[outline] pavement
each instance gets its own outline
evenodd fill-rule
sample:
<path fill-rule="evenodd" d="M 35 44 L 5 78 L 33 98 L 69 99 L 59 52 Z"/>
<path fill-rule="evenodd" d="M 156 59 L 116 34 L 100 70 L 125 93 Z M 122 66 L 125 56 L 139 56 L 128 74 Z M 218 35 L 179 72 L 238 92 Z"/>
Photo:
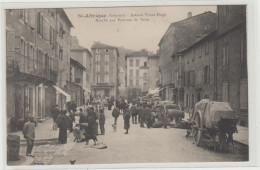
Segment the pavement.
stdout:
<path fill-rule="evenodd" d="M 42 122 L 38 122 L 38 126 L 35 129 L 35 138 L 33 152 L 34 155 L 34 151 L 37 150 L 38 146 L 40 145 L 44 145 L 52 143 L 58 140 L 58 130 L 53 130 L 52 127 L 53 119 L 49 117 L 46 117 L 45 120 L 40 121 Z M 22 131 L 16 131 L 18 132 L 14 132 L 8 133 L 8 134 L 21 136 L 20 137 L 20 150 L 19 154 L 20 156 L 20 160 L 16 161 L 8 161 L 7 164 L 11 166 L 22 165 L 29 165 L 34 163 L 34 158 L 26 156 L 26 141 L 24 138 Z"/>
<path fill-rule="evenodd" d="M 139 124 L 131 124 L 130 127 L 129 134 L 124 134 L 125 131 L 123 127 L 124 125 L 122 115 L 120 115 L 118 119 L 117 130 L 115 133 L 112 127 L 113 122 L 113 118 L 111 115 L 111 111 L 105 110 L 106 120 L 105 128 L 106 132 L 105 135 L 101 135 L 97 136 L 98 141 L 106 145 L 107 149 L 99 149 L 91 148 L 95 143 L 91 140 L 87 146 L 84 142 L 76 143 L 68 150 L 67 154 L 62 157 L 55 157 L 51 162 L 52 165 L 69 165 L 71 160 L 76 160 L 76 165 L 85 164 L 112 164 L 135 163 L 156 163 L 179 162 L 220 162 L 243 161 L 248 161 L 248 153 L 241 154 L 239 146 L 235 144 L 235 150 L 233 153 L 228 151 L 224 153 L 214 152 L 213 149 L 205 149 L 201 147 L 197 147 L 194 143 L 192 138 L 186 138 L 186 129 L 168 128 L 167 129 L 161 128 L 141 128 Z"/>
<path fill-rule="evenodd" d="M 223 162 L 230 161 L 244 161 L 248 160 L 248 155 L 247 150 L 242 154 L 236 151 L 235 153 L 216 153 L 211 150 L 205 149 L 198 147 L 194 144 L 192 139 L 185 137 L 186 133 L 186 129 L 167 128 L 169 129 L 157 128 L 153 128 L 149 129 L 145 128 L 140 128 L 139 124 L 131 124 L 128 136 L 124 134 L 122 114 L 118 119 L 117 131 L 115 133 L 112 127 L 113 122 L 113 118 L 111 115 L 111 111 L 105 110 L 106 120 L 105 128 L 106 130 L 106 134 L 97 136 L 100 143 L 103 143 L 109 147 L 106 149 L 92 149 L 93 143 L 92 139 L 87 147 L 84 142 L 77 143 L 73 142 L 74 138 L 72 133 L 68 133 L 68 143 L 63 145 L 57 144 L 58 136 L 58 130 L 52 130 L 52 118 L 48 118 L 36 127 L 36 132 L 35 145 L 33 151 L 35 158 L 25 156 L 26 144 L 21 131 L 20 132 L 10 133 L 21 136 L 20 155 L 21 160 L 7 162 L 11 166 L 20 165 L 43 164 L 51 165 L 64 164 L 70 164 L 70 160 L 76 160 L 76 164 L 93 164 L 116 163 L 147 163 L 152 162 L 156 163 L 175 162 L 214 162 L 219 161 Z M 243 127 L 238 126 L 238 133 L 233 135 L 235 140 L 246 143 L 248 136 L 248 129 Z M 189 119 L 189 114 L 185 113 L 185 119 Z"/>
<path fill-rule="evenodd" d="M 248 146 L 249 142 L 249 136 L 248 134 L 249 132 L 247 127 L 245 127 L 237 125 L 237 129 L 238 133 L 234 133 L 233 136 L 234 141 L 235 141 L 237 142 Z"/>

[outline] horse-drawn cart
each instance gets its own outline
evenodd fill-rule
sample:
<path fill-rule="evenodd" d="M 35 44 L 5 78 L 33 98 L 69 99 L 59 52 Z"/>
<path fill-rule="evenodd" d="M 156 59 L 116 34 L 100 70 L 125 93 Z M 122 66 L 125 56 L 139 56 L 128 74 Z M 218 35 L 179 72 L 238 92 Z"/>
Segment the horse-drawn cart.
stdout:
<path fill-rule="evenodd" d="M 236 124 L 237 120 L 234 112 L 231 108 L 227 102 L 220 102 L 212 101 L 205 99 L 195 104 L 194 111 L 191 118 L 192 128 L 192 134 L 197 146 L 205 146 L 214 147 L 215 152 L 218 148 L 220 151 L 224 151 L 226 147 L 230 144 L 232 144 L 232 150 L 234 149 L 233 140 L 233 133 L 237 132 Z"/>

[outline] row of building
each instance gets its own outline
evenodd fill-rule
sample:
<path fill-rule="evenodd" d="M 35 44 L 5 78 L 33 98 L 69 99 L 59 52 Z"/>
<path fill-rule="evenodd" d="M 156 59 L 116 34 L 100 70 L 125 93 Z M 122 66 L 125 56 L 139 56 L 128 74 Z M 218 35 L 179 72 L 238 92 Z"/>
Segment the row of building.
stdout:
<path fill-rule="evenodd" d="M 77 37 L 71 36 L 70 32 L 73 25 L 63 9 L 10 9 L 6 11 L 6 68 L 7 102 L 7 131 L 18 129 L 15 126 L 19 120 L 23 120 L 25 117 L 30 116 L 40 119 L 51 115 L 51 109 L 57 104 L 60 109 L 68 109 L 70 104 L 74 101 L 77 106 L 81 106 L 94 96 L 104 96 L 111 97 L 117 95 L 118 77 L 118 49 L 98 42 L 94 43 L 90 52 L 87 48 L 80 46 Z M 123 86 L 126 83 L 122 82 Z"/>
<path fill-rule="evenodd" d="M 246 15 L 246 6 L 234 5 L 232 6 L 217 6 L 217 14 L 211 12 L 207 12 L 194 16 L 189 12 L 188 18 L 171 24 L 158 44 L 159 48 L 160 71 L 161 75 L 160 79 L 161 95 L 164 100 L 171 100 L 179 104 L 188 112 L 192 112 L 195 103 L 204 98 L 208 98 L 212 100 L 229 102 L 231 106 L 239 118 L 239 125 L 248 126 L 248 85 L 247 70 Z"/>
<path fill-rule="evenodd" d="M 126 75 L 127 93 L 127 97 L 129 101 L 136 99 L 137 97 L 141 97 L 147 95 L 150 89 L 154 89 L 158 86 L 160 81 L 159 66 L 159 56 L 150 52 L 146 50 L 140 50 L 142 51 L 138 51 L 126 54 L 125 59 L 126 57 Z"/>

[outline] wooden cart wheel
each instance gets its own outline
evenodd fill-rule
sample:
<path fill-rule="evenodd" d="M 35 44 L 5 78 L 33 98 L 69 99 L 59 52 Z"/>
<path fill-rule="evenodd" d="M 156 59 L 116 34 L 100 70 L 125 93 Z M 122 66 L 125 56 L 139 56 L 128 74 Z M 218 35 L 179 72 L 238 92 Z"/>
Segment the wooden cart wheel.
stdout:
<path fill-rule="evenodd" d="M 196 114 L 194 118 L 195 125 L 193 125 L 193 130 L 192 128 L 193 133 L 193 137 L 195 141 L 197 146 L 201 146 L 202 140 L 202 133 L 200 129 L 201 127 L 199 114 Z"/>

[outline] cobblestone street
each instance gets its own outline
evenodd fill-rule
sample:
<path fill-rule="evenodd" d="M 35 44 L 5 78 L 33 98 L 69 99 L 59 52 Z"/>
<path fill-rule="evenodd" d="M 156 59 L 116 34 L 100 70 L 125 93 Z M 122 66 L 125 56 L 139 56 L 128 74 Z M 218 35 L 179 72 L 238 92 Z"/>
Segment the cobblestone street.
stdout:
<path fill-rule="evenodd" d="M 244 154 L 241 154 L 236 151 L 233 153 L 216 153 L 212 150 L 198 147 L 194 144 L 191 138 L 185 138 L 186 130 L 182 129 L 168 128 L 169 129 L 157 128 L 153 128 L 149 129 L 145 128 L 140 128 L 138 124 L 131 124 L 130 130 L 128 135 L 124 135 L 123 120 L 121 114 L 118 120 L 117 132 L 114 132 L 112 128 L 113 119 L 111 115 L 111 112 L 106 110 L 106 135 L 97 137 L 99 141 L 104 143 L 109 147 L 106 149 L 96 149 L 89 147 L 94 144 L 92 140 L 87 147 L 84 142 L 78 143 L 74 143 L 71 135 L 67 145 L 70 149 L 65 156 L 59 157 L 55 157 L 50 164 L 70 164 L 70 160 L 76 160 L 76 164 L 98 164 L 121 163 L 146 163 L 151 162 L 155 163 L 178 162 L 216 162 L 239 161 L 245 161 L 249 158 Z M 234 146 L 238 148 L 238 145 Z"/>

